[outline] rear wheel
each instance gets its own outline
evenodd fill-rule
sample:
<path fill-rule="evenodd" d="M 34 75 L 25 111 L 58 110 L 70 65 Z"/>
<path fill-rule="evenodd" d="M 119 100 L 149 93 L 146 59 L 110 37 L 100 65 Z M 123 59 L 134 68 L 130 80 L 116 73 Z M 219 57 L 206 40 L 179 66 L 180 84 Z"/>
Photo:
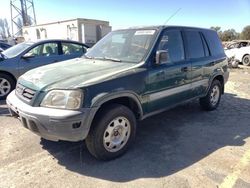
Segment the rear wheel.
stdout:
<path fill-rule="evenodd" d="M 219 80 L 214 80 L 206 96 L 202 98 L 200 98 L 200 103 L 201 107 L 205 110 L 211 111 L 216 109 L 218 106 L 220 101 L 222 90 L 222 86 Z"/>
<path fill-rule="evenodd" d="M 242 60 L 243 65 L 248 66 L 250 66 L 250 55 L 245 55 Z"/>
<path fill-rule="evenodd" d="M 115 158 L 125 153 L 135 138 L 136 128 L 136 121 L 135 117 L 133 113 L 130 109 L 122 105 L 114 104 L 106 107 L 106 108 L 99 112 L 93 123 L 92 127 L 86 140 L 86 145 L 90 153 L 98 159 L 105 160 L 110 160 Z"/>
<path fill-rule="evenodd" d="M 0 100 L 5 99 L 10 92 L 15 88 L 15 82 L 12 77 L 6 74 L 2 73 L 0 73 Z"/>

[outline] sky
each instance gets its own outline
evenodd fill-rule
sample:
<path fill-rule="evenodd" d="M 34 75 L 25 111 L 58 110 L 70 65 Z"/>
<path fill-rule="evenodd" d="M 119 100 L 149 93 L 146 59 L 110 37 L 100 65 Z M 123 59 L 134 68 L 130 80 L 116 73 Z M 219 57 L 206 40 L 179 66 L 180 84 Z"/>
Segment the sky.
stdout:
<path fill-rule="evenodd" d="M 109 21 L 113 30 L 135 26 L 157 25 L 161 25 L 165 24 L 170 25 L 178 25 L 202 27 L 209 28 L 212 26 L 220 26 L 224 30 L 234 28 L 237 32 L 241 32 L 246 25 L 250 25 L 250 0 L 171 0 L 106 0 L 102 1 L 92 0 L 33 0 L 34 2 L 37 21 L 38 24 L 77 18 L 95 19 Z M 0 0 L 0 18 L 6 18 L 10 21 L 10 0 Z M 176 13 L 166 24 L 165 22 L 175 13 Z M 17 4 L 20 0 L 14 0 Z"/>

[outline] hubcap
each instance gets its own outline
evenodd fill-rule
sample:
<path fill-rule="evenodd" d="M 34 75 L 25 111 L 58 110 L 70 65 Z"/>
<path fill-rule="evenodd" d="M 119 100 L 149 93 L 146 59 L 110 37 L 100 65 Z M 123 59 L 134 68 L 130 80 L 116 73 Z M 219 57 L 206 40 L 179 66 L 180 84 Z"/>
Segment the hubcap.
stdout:
<path fill-rule="evenodd" d="M 103 139 L 104 146 L 106 150 L 110 152 L 114 152 L 118 151 L 123 148 L 126 144 L 130 136 L 131 128 L 130 122 L 129 122 L 127 118 L 123 117 L 117 117 L 111 121 L 104 132 Z"/>
<path fill-rule="evenodd" d="M 250 61 L 249 57 L 245 57 L 244 59 L 244 63 L 247 64 L 249 64 L 250 62 Z"/>
<path fill-rule="evenodd" d="M 212 90 L 211 92 L 210 99 L 211 104 L 214 106 L 218 103 L 220 95 L 220 90 L 218 85 L 215 85 Z"/>
<path fill-rule="evenodd" d="M 10 82 L 4 78 L 0 78 L 0 97 L 7 95 L 10 91 L 11 87 Z"/>

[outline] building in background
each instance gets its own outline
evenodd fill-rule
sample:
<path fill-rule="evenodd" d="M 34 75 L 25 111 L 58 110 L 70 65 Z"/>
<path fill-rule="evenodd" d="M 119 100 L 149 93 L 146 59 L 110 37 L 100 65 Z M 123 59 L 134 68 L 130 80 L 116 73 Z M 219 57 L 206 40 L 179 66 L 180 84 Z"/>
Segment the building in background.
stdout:
<path fill-rule="evenodd" d="M 90 46 L 94 45 L 94 44 L 104 36 L 111 31 L 111 27 L 107 21 L 95 20 L 90 19 L 76 18 L 78 19 L 67 20 L 49 23 L 23 27 L 23 31 L 22 31 L 24 39 L 27 41 L 28 40 L 47 39 L 67 39 L 82 42 Z"/>

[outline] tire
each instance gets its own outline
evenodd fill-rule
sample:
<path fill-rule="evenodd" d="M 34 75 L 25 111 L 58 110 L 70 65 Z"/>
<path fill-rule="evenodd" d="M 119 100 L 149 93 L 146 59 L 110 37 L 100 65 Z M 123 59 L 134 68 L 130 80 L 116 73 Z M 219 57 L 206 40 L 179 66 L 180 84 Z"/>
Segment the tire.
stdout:
<path fill-rule="evenodd" d="M 243 65 L 248 66 L 250 66 L 250 55 L 245 55 L 242 60 Z"/>
<path fill-rule="evenodd" d="M 222 90 L 222 86 L 219 80 L 214 80 L 212 83 L 210 88 L 206 96 L 202 98 L 200 98 L 200 104 L 203 109 L 209 111 L 215 110 L 218 106 L 220 102 Z"/>
<path fill-rule="evenodd" d="M 110 160 L 118 157 L 125 153 L 135 138 L 136 132 L 136 121 L 135 117 L 133 113 L 130 109 L 125 106 L 116 104 L 113 104 L 108 106 L 104 109 L 99 112 L 95 118 L 89 133 L 85 141 L 88 149 L 91 154 L 98 159 L 103 160 Z"/>
<path fill-rule="evenodd" d="M 15 81 L 10 75 L 2 73 L 0 73 L 0 100 L 6 99 L 6 98 L 11 91 L 15 89 L 15 85 L 16 85 Z"/>

